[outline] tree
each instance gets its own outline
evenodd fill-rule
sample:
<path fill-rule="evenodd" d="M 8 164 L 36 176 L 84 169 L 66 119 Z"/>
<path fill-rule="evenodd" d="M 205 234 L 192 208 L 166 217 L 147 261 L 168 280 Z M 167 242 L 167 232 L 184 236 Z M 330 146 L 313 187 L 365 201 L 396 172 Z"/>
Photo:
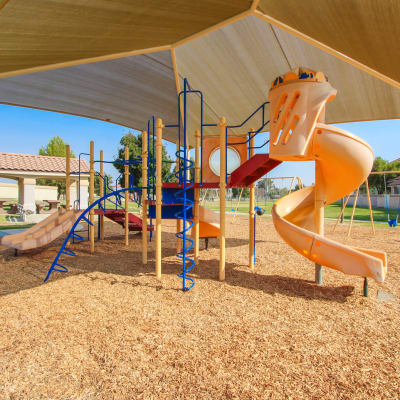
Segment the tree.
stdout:
<path fill-rule="evenodd" d="M 54 136 L 48 143 L 46 146 L 42 146 L 39 150 L 39 155 L 50 156 L 62 157 L 66 157 L 66 144 L 60 136 Z M 38 179 L 36 183 L 39 185 L 53 186 L 57 186 L 58 198 L 63 194 L 65 194 L 65 189 L 66 189 L 64 181 L 45 179 Z M 74 153 L 71 149 L 70 154 L 70 158 L 76 158 Z"/>
<path fill-rule="evenodd" d="M 60 136 L 54 136 L 48 143 L 46 146 L 42 146 L 39 151 L 39 155 L 51 156 L 64 157 L 66 156 L 66 145 L 67 145 Z M 71 149 L 70 155 L 71 159 L 76 157 L 73 151 Z"/>
<path fill-rule="evenodd" d="M 375 191 L 380 194 L 385 193 L 385 180 L 387 185 L 391 179 L 395 178 L 399 174 L 389 174 L 391 173 L 385 175 L 381 174 L 377 175 L 377 174 L 370 175 L 369 179 L 369 184 L 371 191 Z M 389 171 L 400 170 L 400 161 L 389 162 L 380 157 L 375 158 L 373 166 L 372 171 Z"/>
<path fill-rule="evenodd" d="M 258 182 L 256 187 L 261 188 L 266 190 L 266 196 L 271 198 L 272 197 L 280 197 L 280 192 L 279 188 L 275 187 L 274 180 L 266 178 L 259 181 Z"/>
<path fill-rule="evenodd" d="M 129 131 L 121 138 L 120 143 L 121 146 L 118 150 L 118 155 L 114 161 L 125 161 L 125 146 L 129 146 L 129 159 L 132 160 L 141 157 L 142 151 L 142 135 L 135 135 Z M 138 186 L 145 185 L 142 181 L 142 168 L 141 163 L 136 163 L 129 166 L 130 175 L 133 176 L 133 185 Z M 162 163 L 162 177 L 163 181 L 167 180 L 171 173 L 171 163 L 167 162 Z M 148 156 L 150 161 L 149 165 L 148 176 L 151 177 L 153 166 L 152 160 L 153 154 L 152 140 L 148 144 Z M 167 153 L 165 146 L 162 146 L 162 159 L 165 161 L 171 161 Z M 114 166 L 122 175 L 124 172 L 124 165 L 114 164 Z M 116 183 L 124 187 L 124 179 L 122 178 Z M 154 171 L 155 169 L 155 163 L 154 165 Z"/>
<path fill-rule="evenodd" d="M 232 194 L 233 198 L 239 198 L 240 194 L 242 190 L 242 188 L 232 188 Z M 249 196 L 250 191 L 249 188 L 243 188 L 242 196 L 243 200 L 244 198 L 248 198 Z"/>

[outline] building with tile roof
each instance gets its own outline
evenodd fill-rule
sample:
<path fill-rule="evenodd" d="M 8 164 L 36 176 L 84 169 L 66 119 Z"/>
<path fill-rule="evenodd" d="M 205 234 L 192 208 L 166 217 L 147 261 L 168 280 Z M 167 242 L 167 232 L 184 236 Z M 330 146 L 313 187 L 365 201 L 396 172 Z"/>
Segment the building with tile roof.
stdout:
<path fill-rule="evenodd" d="M 41 155 L 10 153 L 0 152 L 0 178 L 14 179 L 18 181 L 18 202 L 22 205 L 25 210 L 29 210 L 34 213 L 36 212 L 35 193 L 36 179 L 65 180 L 66 168 L 66 164 L 65 157 L 45 156 Z M 80 203 L 80 208 L 86 208 L 88 203 L 88 186 L 89 166 L 85 159 L 70 158 L 71 180 L 70 192 L 72 205 L 79 197 Z M 79 171 L 81 179 L 78 186 L 78 177 Z M 4 197 L 0 192 L 0 199 Z M 79 190 L 79 196 L 77 195 Z"/>

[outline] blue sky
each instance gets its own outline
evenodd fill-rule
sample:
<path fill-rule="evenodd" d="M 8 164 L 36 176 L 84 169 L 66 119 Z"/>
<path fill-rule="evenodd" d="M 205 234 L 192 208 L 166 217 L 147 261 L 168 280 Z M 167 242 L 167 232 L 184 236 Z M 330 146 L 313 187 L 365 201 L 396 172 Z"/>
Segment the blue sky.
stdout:
<path fill-rule="evenodd" d="M 117 153 L 120 138 L 127 132 L 127 128 L 105 122 L 51 112 L 30 109 L 26 108 L 0 105 L 0 113 L 1 117 L 0 132 L 1 144 L 0 151 L 7 152 L 37 154 L 41 145 L 46 145 L 53 136 L 61 136 L 63 140 L 70 144 L 75 153 L 88 152 L 90 140 L 94 140 L 96 154 L 102 148 L 106 160 L 112 160 Z M 341 124 L 336 125 L 359 136 L 368 142 L 374 150 L 375 156 L 380 156 L 390 161 L 400 157 L 400 120 L 386 120 L 381 121 Z M 314 167 L 312 162 L 285 162 L 278 167 L 268 176 L 286 176 L 299 175 L 307 186 L 314 182 Z M 110 165 L 105 164 L 105 170 L 113 176 L 117 175 L 116 170 Z M 172 156 L 176 145 L 165 142 L 168 151 Z M 263 143 L 264 136 L 256 139 L 256 145 Z"/>

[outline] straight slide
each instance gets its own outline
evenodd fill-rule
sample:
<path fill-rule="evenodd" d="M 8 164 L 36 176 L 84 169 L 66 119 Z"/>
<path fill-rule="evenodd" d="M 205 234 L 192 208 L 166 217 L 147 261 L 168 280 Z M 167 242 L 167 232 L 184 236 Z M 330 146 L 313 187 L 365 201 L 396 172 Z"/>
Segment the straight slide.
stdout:
<path fill-rule="evenodd" d="M 59 209 L 58 211 L 52 214 L 44 220 L 25 231 L 17 234 L 5 236 L 1 238 L 0 244 L 23 251 L 43 246 L 53 241 L 63 234 L 69 231 L 72 226 L 81 213 L 79 210 L 71 210 Z"/>

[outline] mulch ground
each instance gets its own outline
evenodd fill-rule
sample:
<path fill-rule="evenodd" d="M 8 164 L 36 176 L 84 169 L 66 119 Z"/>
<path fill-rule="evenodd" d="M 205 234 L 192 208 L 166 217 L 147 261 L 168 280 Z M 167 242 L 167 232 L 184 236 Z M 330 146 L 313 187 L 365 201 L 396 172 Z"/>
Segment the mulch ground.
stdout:
<path fill-rule="evenodd" d="M 379 285 L 370 280 L 370 298 L 362 297 L 362 279 L 345 275 L 332 270 L 324 270 L 324 286 L 314 285 L 314 266 L 287 246 L 276 233 L 269 217 L 257 219 L 257 249 L 255 274 L 248 269 L 248 225 L 246 216 L 239 216 L 232 224 L 232 217 L 228 217 L 226 281 L 218 281 L 218 241 L 212 238 L 208 252 L 202 247 L 199 264 L 195 271 L 196 286 L 188 293 L 180 291 L 181 281 L 176 275 L 180 268 L 175 254 L 174 221 L 166 222 L 163 235 L 163 278 L 161 283 L 154 277 L 154 246 L 150 246 L 148 266 L 141 266 L 141 237 L 132 233 L 129 247 L 124 246 L 122 228 L 112 222 L 106 223 L 106 241 L 96 243 L 95 255 L 90 255 L 87 243 L 73 245 L 78 257 L 64 257 L 63 262 L 70 270 L 68 274 L 54 273 L 49 283 L 43 285 L 43 279 L 62 241 L 58 240 L 40 251 L 31 251 L 15 258 L 11 249 L 0 247 L 0 399 L 252 399 L 400 399 L 400 229 L 378 229 L 374 238 L 367 227 L 355 227 L 349 244 L 385 250 L 388 254 L 389 270 L 386 282 Z M 332 225 L 327 225 L 325 234 L 339 241 L 344 241 L 346 227 L 342 226 L 332 235 Z M 384 291 L 385 296 L 377 297 L 378 290 Z"/>

